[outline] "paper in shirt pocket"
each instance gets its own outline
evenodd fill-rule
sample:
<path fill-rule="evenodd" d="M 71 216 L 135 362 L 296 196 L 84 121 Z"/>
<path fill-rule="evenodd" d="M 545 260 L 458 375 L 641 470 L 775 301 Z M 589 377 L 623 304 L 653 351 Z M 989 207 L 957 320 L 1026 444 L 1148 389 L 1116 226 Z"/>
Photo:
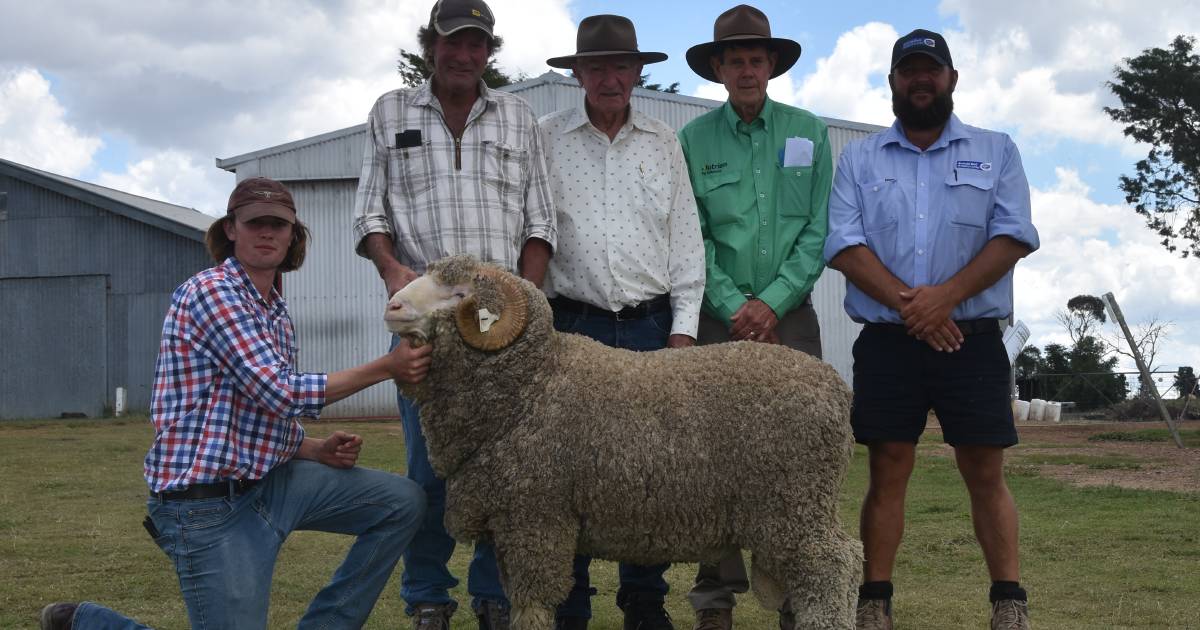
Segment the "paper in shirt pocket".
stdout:
<path fill-rule="evenodd" d="M 812 165 L 813 159 L 813 143 L 810 139 L 801 137 L 790 137 L 785 140 L 785 146 L 781 158 L 781 166 L 785 168 L 794 167 L 807 167 Z"/>

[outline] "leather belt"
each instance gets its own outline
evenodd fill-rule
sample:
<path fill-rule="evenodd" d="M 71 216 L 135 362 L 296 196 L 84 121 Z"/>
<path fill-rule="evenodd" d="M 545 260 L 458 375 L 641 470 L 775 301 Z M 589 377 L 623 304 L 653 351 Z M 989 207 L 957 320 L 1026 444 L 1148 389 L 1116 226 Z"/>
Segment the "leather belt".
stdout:
<path fill-rule="evenodd" d="M 999 320 L 995 319 L 977 319 L 973 320 L 958 320 L 954 321 L 960 332 L 965 336 L 999 332 Z M 903 324 L 881 323 L 868 322 L 864 325 L 869 328 L 874 328 L 896 333 L 907 334 L 907 329 Z"/>
<path fill-rule="evenodd" d="M 548 301 L 555 312 L 568 312 L 588 316 L 597 316 L 608 317 L 617 321 L 641 319 L 670 309 L 670 294 L 664 294 L 632 306 L 625 307 L 615 312 L 583 302 L 578 301 L 562 296 L 552 298 Z"/>
<path fill-rule="evenodd" d="M 162 492 L 150 492 L 151 497 L 156 499 L 177 501 L 184 500 L 198 500 L 222 497 L 232 498 L 244 493 L 256 485 L 260 480 L 248 480 L 232 479 L 220 482 L 201 484 L 194 484 L 184 489 Z"/>

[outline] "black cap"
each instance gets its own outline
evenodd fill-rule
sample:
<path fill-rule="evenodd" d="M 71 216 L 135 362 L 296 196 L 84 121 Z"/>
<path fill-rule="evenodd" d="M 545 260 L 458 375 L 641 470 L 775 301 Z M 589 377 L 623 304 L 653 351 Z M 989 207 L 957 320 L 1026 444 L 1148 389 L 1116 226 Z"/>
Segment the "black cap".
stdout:
<path fill-rule="evenodd" d="M 925 54 L 941 64 L 953 68 L 952 58 L 944 38 L 940 34 L 923 29 L 917 29 L 899 38 L 894 44 L 891 62 L 891 70 L 895 68 L 904 58 L 912 54 Z"/>
<path fill-rule="evenodd" d="M 495 22 L 493 14 L 487 4 L 481 0 L 438 0 L 432 8 L 430 18 L 430 25 L 439 35 L 446 36 L 466 28 L 476 28 L 485 32 L 490 38 L 493 34 L 492 29 Z"/>

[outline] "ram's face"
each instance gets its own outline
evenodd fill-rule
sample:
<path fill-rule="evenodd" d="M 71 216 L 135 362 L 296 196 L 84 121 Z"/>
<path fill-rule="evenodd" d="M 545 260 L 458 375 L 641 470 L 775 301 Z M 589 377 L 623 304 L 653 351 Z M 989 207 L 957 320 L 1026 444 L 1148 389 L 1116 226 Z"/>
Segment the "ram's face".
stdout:
<path fill-rule="evenodd" d="M 427 339 L 430 333 L 431 315 L 439 311 L 457 306 L 470 292 L 470 285 L 461 285 L 453 286 L 440 284 L 433 276 L 425 275 L 411 282 L 389 299 L 384 317 L 388 329 L 393 333 Z"/>

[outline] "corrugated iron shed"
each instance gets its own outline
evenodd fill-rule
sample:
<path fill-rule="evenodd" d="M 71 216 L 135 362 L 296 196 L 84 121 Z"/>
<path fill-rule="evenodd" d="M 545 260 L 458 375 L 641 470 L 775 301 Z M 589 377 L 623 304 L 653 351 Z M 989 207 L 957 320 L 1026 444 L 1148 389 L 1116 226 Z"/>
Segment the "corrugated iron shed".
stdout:
<path fill-rule="evenodd" d="M 115 387 L 127 388 L 129 409 L 147 409 L 163 319 L 174 287 L 210 264 L 203 243 L 203 233 L 214 219 L 198 211 L 72 179 L 0 159 L 0 309 L 0 419 L 82 413 L 94 417 L 113 405 Z"/>

